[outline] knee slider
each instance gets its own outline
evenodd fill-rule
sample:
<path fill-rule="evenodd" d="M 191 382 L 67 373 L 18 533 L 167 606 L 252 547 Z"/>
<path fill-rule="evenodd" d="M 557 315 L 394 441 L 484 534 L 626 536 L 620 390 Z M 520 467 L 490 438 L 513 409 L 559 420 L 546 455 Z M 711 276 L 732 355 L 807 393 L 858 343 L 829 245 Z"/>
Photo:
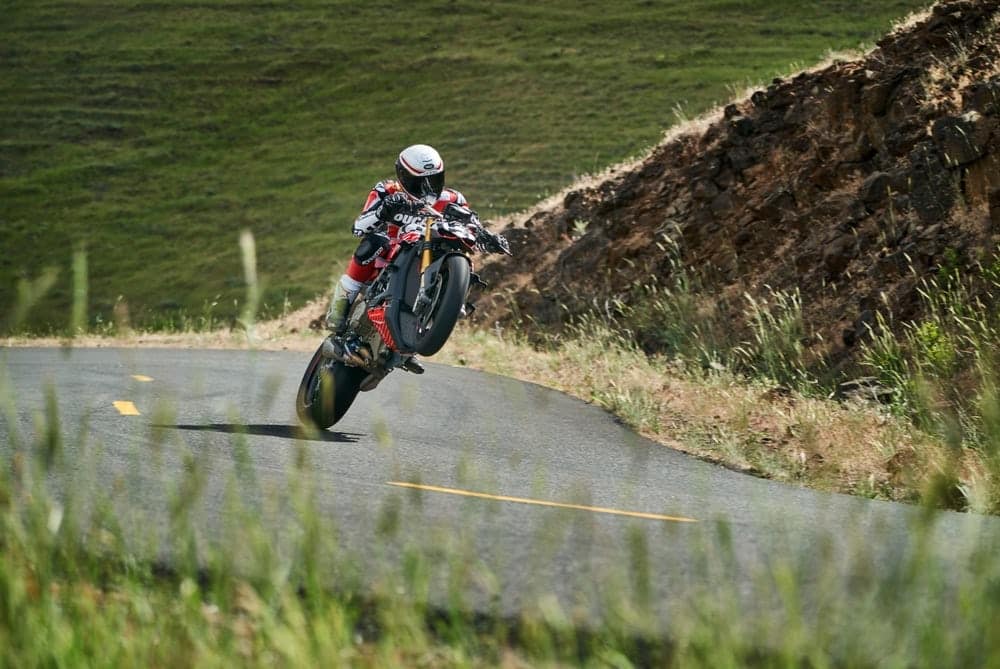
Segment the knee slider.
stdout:
<path fill-rule="evenodd" d="M 354 257 L 357 262 L 362 265 L 368 265 L 386 249 L 389 245 L 389 239 L 386 235 L 379 233 L 370 233 L 363 238 L 354 253 Z"/>

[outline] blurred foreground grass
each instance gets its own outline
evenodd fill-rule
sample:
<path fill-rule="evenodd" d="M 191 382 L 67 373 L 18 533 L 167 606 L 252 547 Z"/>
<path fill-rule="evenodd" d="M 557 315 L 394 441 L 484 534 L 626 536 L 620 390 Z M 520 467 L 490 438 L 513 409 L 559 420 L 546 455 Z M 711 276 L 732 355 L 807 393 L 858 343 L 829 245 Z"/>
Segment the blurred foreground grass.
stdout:
<path fill-rule="evenodd" d="M 1000 553 L 993 519 L 938 513 L 935 508 L 953 506 L 955 470 L 934 471 L 936 460 L 910 462 L 914 475 L 929 475 L 919 490 L 922 513 L 913 513 L 902 538 L 863 521 L 836 527 L 810 551 L 799 553 L 791 541 L 748 572 L 725 519 L 712 523 L 689 545 L 693 567 L 650 560 L 660 536 L 641 525 L 628 526 L 613 547 L 623 558 L 600 574 L 599 582 L 577 576 L 557 585 L 579 594 L 572 604 L 556 596 L 553 582 L 532 589 L 514 614 L 491 604 L 509 589 L 540 580 L 525 563 L 516 582 L 506 583 L 476 551 L 469 514 L 450 535 L 427 534 L 431 542 L 408 542 L 402 537 L 426 534 L 422 517 L 397 497 L 388 497 L 361 552 L 339 544 L 343 533 L 321 501 L 322 486 L 303 432 L 276 488 L 265 486 L 247 458 L 247 435 L 234 431 L 222 488 L 208 486 L 205 455 L 180 437 L 169 439 L 154 428 L 152 446 L 136 443 L 128 466 L 109 487 L 98 475 L 105 448 L 85 420 L 78 426 L 64 422 L 57 388 L 48 387 L 35 413 L 25 417 L 18 399 L 31 390 L 12 386 L 4 351 L 0 355 L 0 547 L 0 664 L 5 666 L 96 665 L 104 666 L 197 665 L 525 666 L 550 665 L 717 667 L 862 666 L 909 667 L 1000 666 Z M 816 439 L 825 416 L 842 410 L 808 396 L 809 378 L 781 333 L 795 333 L 795 299 L 776 299 L 757 320 L 761 330 L 731 358 L 680 331 L 673 334 L 717 365 L 692 364 L 686 357 L 650 358 L 614 323 L 583 322 L 572 336 L 535 355 L 511 333 L 462 332 L 451 344 L 466 365 L 477 351 L 505 374 L 534 363 L 536 374 L 558 378 L 645 432 L 687 434 L 723 450 L 720 459 L 750 457 L 761 467 L 767 442 L 755 457 L 742 438 L 760 430 L 761 398 L 783 402 L 792 429 Z M 961 289 L 961 277 L 926 289 L 940 309 L 934 329 L 918 324 L 896 350 L 896 370 L 912 375 L 943 358 L 941 338 L 965 333 L 962 350 L 979 341 L 973 361 L 988 357 L 993 323 Z M 573 535 L 575 522 L 562 515 L 533 540 L 545 556 Z M 880 421 L 878 410 L 848 405 L 841 415 L 862 414 L 830 443 L 833 448 Z M 242 237 L 247 304 L 254 305 L 257 286 L 252 236 Z M 84 313 L 88 262 L 81 252 L 74 263 L 74 315 Z M 650 583 L 666 575 L 697 586 L 659 602 Z M 651 306 L 651 313 L 673 313 L 692 296 L 680 293 Z M 46 283 L 27 284 L 18 314 L 28 314 Z M 162 508 L 136 504 L 136 490 L 155 491 L 166 501 Z M 173 408 L 166 402 L 152 410 L 153 425 L 173 423 Z M 687 405 L 664 412 L 663 397 L 688 397 Z M 254 309 L 246 310 L 241 326 L 249 336 L 256 327 Z M 259 393 L 262 402 L 283 401 L 265 381 Z M 898 421 L 906 416 L 911 396 L 900 394 Z M 221 514 L 217 526 L 206 525 L 209 507 Z M 712 420 L 723 431 L 705 435 L 700 431 Z M 993 414 L 984 412 L 978 425 L 994 426 Z M 917 418 L 933 428 L 938 412 Z M 958 534 L 938 530 L 957 526 L 969 531 Z M 743 425 L 726 440 L 724 429 Z M 706 323 L 691 321 L 694 334 Z"/>
<path fill-rule="evenodd" d="M 732 534 L 747 531 L 722 521 L 699 523 L 699 533 L 670 534 L 649 523 L 633 522 L 599 542 L 620 558 L 593 575 L 568 569 L 561 583 L 539 581 L 534 560 L 521 564 L 510 582 L 477 550 L 476 531 L 488 531 L 496 511 L 487 503 L 468 504 L 445 528 L 433 528 L 415 499 L 390 496 L 372 514 L 380 520 L 367 529 L 341 527 L 322 496 L 328 483 L 316 461 L 330 450 L 310 448 L 306 432 L 292 447 L 278 486 L 269 485 L 248 460 L 247 435 L 234 430 L 228 459 L 214 460 L 210 481 L 204 446 L 174 431 L 153 430 L 154 441 L 133 444 L 130 463 L 109 486 L 99 470 L 109 462 L 100 436 L 65 419 L 57 390 L 49 387 L 32 416 L 19 415 L 26 402 L 15 397 L 4 355 L 0 356 L 0 452 L 8 464 L 0 468 L 0 666 L 435 666 L 903 667 L 1000 666 L 1000 536 L 991 520 L 935 512 L 933 500 L 904 527 L 886 531 L 866 521 L 861 507 L 856 523 L 815 531 L 819 544 L 800 554 L 799 528 L 789 527 L 785 545 L 765 552 L 773 559 L 758 563 L 737 552 Z M 587 534 L 574 512 L 556 512 L 542 526 L 544 534 L 525 536 L 539 556 L 553 555 Z M 656 543 L 684 542 L 691 564 L 656 560 Z M 165 400 L 150 411 L 153 426 L 176 422 L 175 409 Z M 515 614 L 494 603 L 530 583 Z M 651 582 L 666 577 L 678 584 L 667 601 L 658 600 Z M 348 534 L 368 536 L 358 551 L 340 541 Z M 270 396 L 265 382 L 261 402 L 285 400 Z M 938 532 L 957 523 L 969 532 Z M 217 502 L 218 522 L 204 514 Z M 760 518 L 761 525 L 781 524 L 781 518 Z M 161 498 L 164 506 L 136 502 Z"/>

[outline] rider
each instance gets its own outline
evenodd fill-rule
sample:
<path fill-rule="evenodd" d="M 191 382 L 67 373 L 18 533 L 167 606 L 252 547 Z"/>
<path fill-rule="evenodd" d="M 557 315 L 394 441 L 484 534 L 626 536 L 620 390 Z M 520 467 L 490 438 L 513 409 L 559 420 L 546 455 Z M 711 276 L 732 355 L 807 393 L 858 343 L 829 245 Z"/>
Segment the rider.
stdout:
<path fill-rule="evenodd" d="M 391 239 L 395 237 L 401 228 L 426 205 L 441 213 L 447 211 L 454 218 L 473 218 L 476 214 L 468 209 L 465 197 L 458 191 L 445 187 L 445 173 L 444 164 L 438 152 L 428 145 L 416 144 L 401 150 L 395 164 L 397 179 L 382 180 L 374 186 L 353 226 L 354 235 L 362 238 L 344 273 L 334 286 L 325 324 L 333 333 L 335 346 L 342 347 L 341 338 L 345 331 L 347 314 L 351 304 L 363 286 L 374 280 L 378 272 L 374 260 L 388 252 Z M 412 356 L 401 366 L 408 371 L 421 373 L 425 370 Z"/>

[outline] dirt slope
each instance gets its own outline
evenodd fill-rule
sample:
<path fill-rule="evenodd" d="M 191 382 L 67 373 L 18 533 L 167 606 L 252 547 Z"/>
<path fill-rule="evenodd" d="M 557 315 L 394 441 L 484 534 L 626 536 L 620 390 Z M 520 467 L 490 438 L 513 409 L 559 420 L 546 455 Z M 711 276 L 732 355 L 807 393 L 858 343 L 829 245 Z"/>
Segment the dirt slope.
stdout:
<path fill-rule="evenodd" d="M 595 185 L 568 192 L 560 203 L 520 220 L 506 230 L 517 256 L 483 270 L 496 289 L 480 303 L 479 319 L 487 324 L 529 317 L 541 328 L 558 327 L 568 316 L 616 300 L 635 300 L 634 286 L 668 279 L 672 267 L 667 238 L 679 248 L 682 262 L 700 275 L 705 296 L 739 305 L 745 294 L 763 295 L 768 288 L 801 291 L 805 320 L 816 335 L 809 340 L 814 352 L 834 361 L 849 360 L 877 310 L 890 311 L 897 320 L 919 318 L 918 281 L 943 266 L 970 266 L 992 256 L 1000 236 L 1000 0 L 958 0 L 938 3 L 931 12 L 886 36 L 868 56 L 777 80 L 745 101 L 730 105 L 697 130 L 666 141 L 639 163 Z"/>

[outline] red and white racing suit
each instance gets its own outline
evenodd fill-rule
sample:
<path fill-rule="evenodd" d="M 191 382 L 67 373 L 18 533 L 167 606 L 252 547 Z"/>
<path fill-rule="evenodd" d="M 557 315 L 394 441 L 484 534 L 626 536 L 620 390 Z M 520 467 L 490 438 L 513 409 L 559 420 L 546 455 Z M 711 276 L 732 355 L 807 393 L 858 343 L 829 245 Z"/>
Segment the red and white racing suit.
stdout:
<path fill-rule="evenodd" d="M 348 305 L 352 302 L 364 285 L 374 280 L 379 271 L 376 262 L 372 261 L 362 264 L 356 256 L 352 256 L 345 273 L 334 287 L 328 321 L 341 314 L 335 312 L 335 302 L 341 297 L 346 297 Z M 396 180 L 389 179 L 381 181 L 373 187 L 366 200 L 361 213 L 354 222 L 353 229 L 355 235 L 360 237 L 377 230 L 382 223 L 378 217 L 379 211 L 385 198 L 395 193 L 405 192 Z M 432 206 L 436 211 L 441 212 L 450 204 L 468 206 L 466 198 L 459 192 L 446 187 Z M 387 225 L 385 233 L 391 240 L 399 234 L 400 226 L 394 222 Z M 386 252 L 384 247 L 379 255 Z"/>

